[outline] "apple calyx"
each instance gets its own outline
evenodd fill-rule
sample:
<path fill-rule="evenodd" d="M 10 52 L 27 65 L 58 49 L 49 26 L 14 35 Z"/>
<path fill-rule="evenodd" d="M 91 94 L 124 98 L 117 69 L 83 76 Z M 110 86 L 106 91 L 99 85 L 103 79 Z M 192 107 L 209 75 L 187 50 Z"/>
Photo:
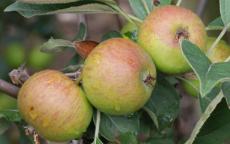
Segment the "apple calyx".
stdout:
<path fill-rule="evenodd" d="M 189 39 L 189 33 L 187 29 L 185 28 L 179 28 L 176 32 L 176 37 L 175 38 L 177 42 L 178 42 L 183 39 Z"/>
<path fill-rule="evenodd" d="M 156 79 L 152 76 L 149 74 L 144 78 L 146 79 L 143 80 L 146 85 L 150 85 L 150 86 L 154 87 L 154 84 Z"/>
<path fill-rule="evenodd" d="M 160 0 L 153 0 L 153 4 L 156 6 L 160 5 Z"/>

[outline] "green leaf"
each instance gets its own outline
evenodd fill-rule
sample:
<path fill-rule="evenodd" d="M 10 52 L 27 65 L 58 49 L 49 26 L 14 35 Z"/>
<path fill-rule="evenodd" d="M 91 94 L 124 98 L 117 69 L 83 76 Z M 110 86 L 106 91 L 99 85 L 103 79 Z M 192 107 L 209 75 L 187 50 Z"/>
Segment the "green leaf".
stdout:
<path fill-rule="evenodd" d="M 175 142 L 174 143 L 173 138 L 156 138 L 158 139 L 154 138 L 145 143 L 143 144 L 174 144 Z"/>
<path fill-rule="evenodd" d="M 230 113 L 229 109 L 228 109 L 225 101 L 223 99 L 222 101 L 216 108 L 209 118 L 205 123 L 202 128 L 194 143 L 195 144 L 222 144 L 226 142 L 228 141 L 226 140 L 230 140 Z"/>
<path fill-rule="evenodd" d="M 204 112 L 209 104 L 219 93 L 221 89 L 221 88 L 217 86 L 218 87 L 213 88 L 210 93 L 203 97 L 199 97 L 200 101 L 201 111 Z"/>
<path fill-rule="evenodd" d="M 156 124 L 156 127 L 160 127 L 158 128 L 161 130 L 162 130 L 167 127 L 170 127 L 175 119 L 178 115 L 179 109 L 179 96 L 176 91 L 176 90 L 170 83 L 163 79 L 162 78 L 161 80 L 159 75 L 158 78 L 156 86 L 150 99 L 145 106 L 148 110 L 147 112 L 150 116 L 154 122 L 155 124 L 158 123 L 158 126 Z"/>
<path fill-rule="evenodd" d="M 77 34 L 74 39 L 74 40 L 78 41 L 85 40 L 87 35 L 87 28 L 85 24 L 84 23 L 80 23 L 79 28 L 79 30 Z"/>
<path fill-rule="evenodd" d="M 3 110 L 5 111 L 0 111 L 0 118 L 4 118 L 9 121 L 12 122 L 20 122 L 22 119 L 20 115 L 18 110 Z"/>
<path fill-rule="evenodd" d="M 145 19 L 145 18 L 148 14 L 148 12 L 152 11 L 153 7 L 153 0 L 129 0 L 129 3 L 135 15 L 139 18 L 143 20 Z"/>
<path fill-rule="evenodd" d="M 137 138 L 135 134 L 128 132 L 127 133 L 121 134 L 118 139 L 119 143 L 120 144 L 138 144 Z"/>
<path fill-rule="evenodd" d="M 229 108 L 230 108 L 230 82 L 224 82 L 222 85 L 222 90 L 224 95 Z"/>
<path fill-rule="evenodd" d="M 211 91 L 212 88 L 216 86 L 219 82 L 221 82 L 225 81 L 230 80 L 230 61 L 227 62 L 217 63 L 210 65 L 209 69 L 206 75 L 206 83 L 203 90 L 205 92 L 203 93 Z"/>
<path fill-rule="evenodd" d="M 219 103 L 220 103 L 224 96 L 222 91 L 220 91 L 220 92 L 209 104 L 202 115 L 201 116 L 200 118 L 196 124 L 193 130 L 191 135 L 188 140 L 187 140 L 185 144 L 192 144 L 195 140 L 196 138 L 203 126 L 206 122 Z"/>
<path fill-rule="evenodd" d="M 187 40 L 183 40 L 182 43 L 182 50 L 185 57 L 188 62 L 192 68 L 196 75 L 200 81 L 201 90 L 202 90 L 204 85 L 205 85 L 206 75 L 206 74 L 208 70 L 210 65 L 211 65 L 211 61 L 209 60 L 207 56 L 205 56 L 204 52 L 203 52 L 194 44 Z"/>
<path fill-rule="evenodd" d="M 67 48 L 74 48 L 74 46 L 72 42 L 67 40 L 60 39 L 56 39 L 50 38 L 48 41 L 41 46 L 41 50 L 42 52 L 51 53 L 55 53 L 64 51 Z"/>
<path fill-rule="evenodd" d="M 33 4 L 23 3 L 18 1 L 9 6 L 4 10 L 7 12 L 16 11 L 20 13 L 22 15 L 26 17 L 30 17 L 38 15 L 44 15 L 60 13 L 116 13 L 118 12 L 111 7 L 111 6 L 115 7 L 118 5 L 112 1 L 95 0 L 87 1 L 77 0 L 77 1 L 72 3 L 58 4 Z"/>
<path fill-rule="evenodd" d="M 159 6 L 170 5 L 172 1 L 173 0 L 159 0 L 159 3 L 155 3 L 154 5 L 154 0 L 129 0 L 129 3 L 131 7 L 134 14 L 139 18 L 143 20 L 144 20 L 153 9 Z"/>
<path fill-rule="evenodd" d="M 221 17 L 223 21 L 223 22 L 225 25 L 226 27 L 230 22 L 230 8 L 229 10 L 230 5 L 230 1 L 228 0 L 220 0 L 220 9 Z"/>
<path fill-rule="evenodd" d="M 129 132 L 133 133 L 137 133 L 138 132 L 139 124 L 139 118 L 138 114 L 135 114 L 131 116 L 112 116 L 105 114 L 101 113 L 101 118 L 100 131 L 100 135 L 107 139 L 107 140 L 112 141 L 113 141 L 122 134 Z M 94 118 L 95 120 L 95 117 Z"/>
<path fill-rule="evenodd" d="M 200 82 L 200 92 L 202 97 L 206 96 L 219 82 L 222 82 L 230 79 L 230 61 L 226 62 L 211 64 L 210 60 L 208 58 L 197 46 L 186 40 L 183 40 L 182 45 L 182 50 L 185 57 L 187 61 L 190 65 L 198 78 Z"/>
<path fill-rule="evenodd" d="M 222 17 L 219 17 L 217 18 L 210 23 L 208 25 L 206 28 L 206 30 L 222 30 L 224 28 L 224 24 L 221 18 Z"/>
<path fill-rule="evenodd" d="M 103 36 L 101 40 L 102 41 L 104 41 L 108 39 L 115 38 L 119 38 L 123 36 L 118 32 L 116 31 L 111 31 L 109 32 L 104 35 Z"/>

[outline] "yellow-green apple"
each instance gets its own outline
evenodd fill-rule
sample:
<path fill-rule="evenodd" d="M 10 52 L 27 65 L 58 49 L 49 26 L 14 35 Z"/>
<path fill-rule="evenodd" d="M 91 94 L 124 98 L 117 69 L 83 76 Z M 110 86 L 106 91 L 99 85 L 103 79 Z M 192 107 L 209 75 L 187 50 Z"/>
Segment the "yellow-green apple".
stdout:
<path fill-rule="evenodd" d="M 112 38 L 101 43 L 89 54 L 85 62 L 82 75 L 83 87 L 86 93 L 88 100 L 98 109 L 103 112 L 114 115 L 124 115 L 132 113 L 140 109 L 147 101 L 149 99 L 155 84 L 156 77 L 156 73 L 155 66 L 150 57 L 146 52 L 135 43 L 130 40 L 121 38 Z"/>

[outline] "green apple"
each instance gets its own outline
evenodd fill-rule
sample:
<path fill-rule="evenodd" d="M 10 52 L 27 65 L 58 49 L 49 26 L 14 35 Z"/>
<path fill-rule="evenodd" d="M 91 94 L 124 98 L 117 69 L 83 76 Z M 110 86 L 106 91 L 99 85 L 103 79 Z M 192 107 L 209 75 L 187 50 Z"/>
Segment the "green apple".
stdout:
<path fill-rule="evenodd" d="M 92 118 L 93 111 L 91 106 L 88 102 L 83 91 L 82 91 L 80 87 L 75 84 L 75 82 L 70 79 L 60 72 L 53 70 L 43 70 L 31 76 L 23 85 L 19 92 L 18 99 L 18 104 L 19 110 L 22 116 L 30 125 L 34 127 L 39 134 L 48 140 L 57 142 L 68 141 L 76 138 L 80 138 L 87 129 L 89 125 Z"/>
<path fill-rule="evenodd" d="M 19 67 L 25 60 L 25 49 L 22 44 L 15 42 L 11 43 L 8 47 L 7 46 L 4 52 L 4 58 L 6 62 L 10 67 L 15 68 Z"/>
<path fill-rule="evenodd" d="M 230 46 L 223 40 L 221 40 L 214 49 L 207 54 L 212 63 L 222 62 L 226 60 L 230 55 Z M 198 78 L 196 77 L 194 73 L 184 74 L 185 81 L 182 81 L 182 85 L 184 89 L 189 95 L 194 96 L 198 96 L 199 92 L 199 88 L 200 86 Z M 212 37 L 208 37 L 207 48 L 210 48 L 211 46 L 214 42 L 216 38 Z"/>
<path fill-rule="evenodd" d="M 0 91 L 0 111 L 8 110 L 12 109 L 16 109 L 17 107 L 17 103 L 16 99 L 15 99 L 4 93 Z"/>
<path fill-rule="evenodd" d="M 101 43 L 89 54 L 85 62 L 82 74 L 83 87 L 86 93 L 87 97 L 91 104 L 101 111 L 113 115 L 124 115 L 132 113 L 140 109 L 147 101 L 150 97 L 155 84 L 156 77 L 156 73 L 155 66 L 150 57 L 145 51 L 132 41 L 127 39 L 119 38 L 112 38 Z"/>
<path fill-rule="evenodd" d="M 180 43 L 180 39 L 187 39 L 198 46 L 202 51 L 206 51 L 206 42 L 207 36 L 204 25 L 199 17 L 191 11 L 187 9 L 181 7 L 173 6 L 162 6 L 154 9 L 144 21 L 140 27 L 138 34 L 138 43 L 150 54 L 156 65 L 159 70 L 164 73 L 169 74 L 180 74 L 191 70 L 190 66 L 189 66 L 181 52 Z"/>
<path fill-rule="evenodd" d="M 33 48 L 29 54 L 28 61 L 28 66 L 34 69 L 38 70 L 46 68 L 52 63 L 54 56 L 51 54 L 46 53 L 42 52 L 41 52 L 39 48 L 34 48 L 34 50 Z"/>

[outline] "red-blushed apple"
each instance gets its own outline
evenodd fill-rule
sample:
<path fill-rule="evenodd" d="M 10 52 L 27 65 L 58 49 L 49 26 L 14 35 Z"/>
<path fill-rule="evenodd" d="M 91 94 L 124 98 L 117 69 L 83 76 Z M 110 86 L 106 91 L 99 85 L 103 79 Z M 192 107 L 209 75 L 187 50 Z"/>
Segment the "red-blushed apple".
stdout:
<path fill-rule="evenodd" d="M 44 70 L 33 75 L 25 82 L 19 92 L 18 99 L 18 106 L 20 113 L 26 122 L 33 126 L 38 133 L 42 136 L 48 140 L 53 141 L 59 142 L 64 141 L 68 141 L 72 140 L 76 138 L 80 138 L 87 129 L 92 117 L 92 108 L 80 87 L 76 85 L 73 81 L 60 72 L 52 70 Z"/>
<path fill-rule="evenodd" d="M 155 63 L 157 68 L 162 72 L 168 74 L 180 74 L 191 70 L 190 66 L 189 66 L 181 52 L 180 43 L 180 39 L 187 39 L 198 46 L 198 47 L 204 51 L 206 50 L 206 41 L 207 37 L 204 25 L 199 17 L 191 11 L 187 9 L 181 7 L 173 6 L 163 6 L 153 10 L 140 27 L 138 34 L 138 42 L 140 46 L 147 50 L 147 51 L 151 56 Z"/>
<path fill-rule="evenodd" d="M 83 70 L 82 77 L 83 87 L 87 97 L 91 104 L 101 111 L 113 115 L 124 115 L 132 113 L 140 109 L 147 101 L 150 97 L 153 89 L 155 85 L 156 77 L 156 73 L 155 66 L 150 57 L 146 52 L 135 43 L 130 40 L 121 38 L 112 38 L 101 43 L 90 53 L 85 62 Z"/>

